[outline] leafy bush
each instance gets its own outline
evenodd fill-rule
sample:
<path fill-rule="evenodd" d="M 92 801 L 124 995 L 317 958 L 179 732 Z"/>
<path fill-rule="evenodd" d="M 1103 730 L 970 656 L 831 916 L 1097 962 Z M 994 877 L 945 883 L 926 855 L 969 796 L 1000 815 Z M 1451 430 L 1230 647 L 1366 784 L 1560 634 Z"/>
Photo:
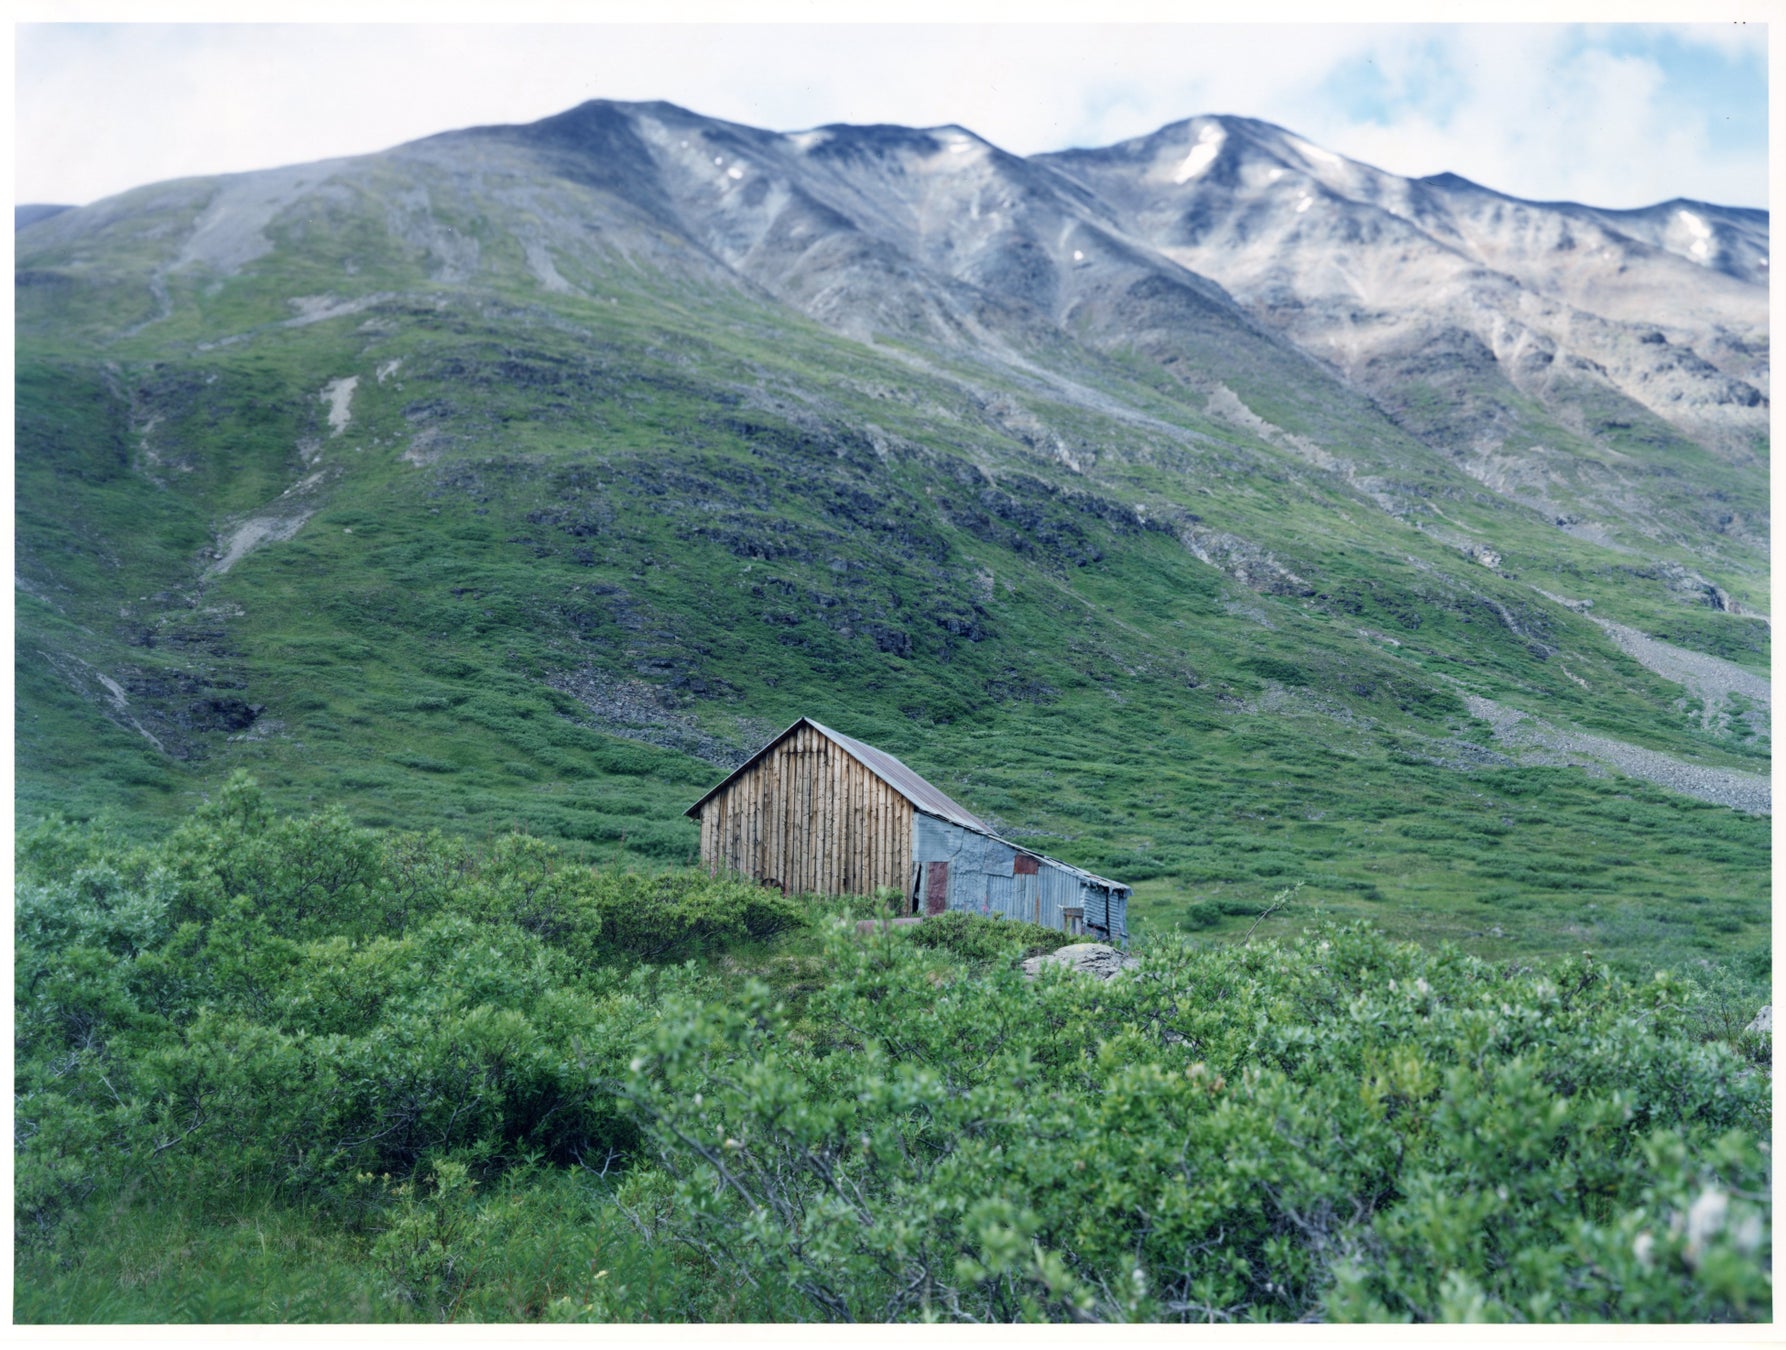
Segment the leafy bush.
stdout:
<path fill-rule="evenodd" d="M 1258 917 L 1265 905 L 1244 900 L 1230 899 L 1220 899 L 1193 902 L 1185 907 L 1181 914 L 1179 922 L 1183 928 L 1194 931 L 1215 927 L 1225 918 L 1235 916 Z"/>
<path fill-rule="evenodd" d="M 1765 1317 L 1771 1297 L 1767 1047 L 1742 1033 L 1764 949 L 1742 967 L 1626 982 L 1586 955 L 1540 969 L 1504 968 L 1340 925 L 1243 947 L 1200 946 L 1176 936 L 1143 944 L 1141 966 L 1108 983 L 1062 969 L 1022 979 L 1018 958 L 1073 941 L 1053 929 L 960 913 L 864 937 L 808 916 L 851 908 L 703 875 L 596 872 L 518 834 L 478 848 L 440 836 L 359 831 L 333 813 L 279 819 L 240 781 L 152 847 L 60 822 L 20 837 L 15 918 L 15 1225 L 21 1316 L 663 1319 L 1329 1319 L 1701 1320 Z M 257 1244 L 268 1230 L 315 1267 L 320 1300 Z M 259 1289 L 208 1285 L 193 1262 Z"/>
<path fill-rule="evenodd" d="M 809 911 L 797 900 L 737 878 L 711 878 L 696 872 L 652 876 L 635 873 L 607 873 L 596 879 L 597 903 L 603 915 L 607 940 L 620 951 L 641 960 L 656 961 L 683 957 L 742 939 L 763 940 L 806 923 Z"/>
<path fill-rule="evenodd" d="M 63 823 L 21 841 L 15 948 L 18 1152 L 15 1206 L 26 1231 L 50 1236 L 70 1206 L 125 1180 L 211 1196 L 262 1185 L 292 1193 L 333 1195 L 357 1168 L 400 1175 L 453 1157 L 484 1167 L 533 1156 L 563 1163 L 626 1153 L 632 1133 L 589 1068 L 622 1064 L 661 987 L 694 975 L 631 970 L 639 961 L 686 957 L 731 942 L 763 940 L 804 921 L 799 903 L 746 884 L 688 873 L 663 878 L 592 872 L 538 840 L 508 835 L 480 853 L 440 835 L 374 834 L 329 810 L 307 818 L 275 818 L 249 780 L 237 780 L 153 850 L 92 841 Z"/>
<path fill-rule="evenodd" d="M 1768 1085 L 1719 1046 L 1691 1039 L 1688 987 L 1669 979 L 1626 985 L 1583 957 L 1544 974 L 1509 972 L 1446 951 L 1433 956 L 1356 928 L 1334 928 L 1293 943 L 1204 950 L 1174 940 L 1152 943 L 1141 971 L 1108 984 L 1062 972 L 1029 985 L 1007 967 L 960 964 L 945 940 L 831 941 L 834 980 L 805 1010 L 803 1025 L 831 1028 L 822 1044 L 794 1036 L 766 992 L 671 1004 L 621 1090 L 676 1191 L 663 1224 L 731 1281 L 749 1284 L 767 1318 L 1332 1319 L 1692 1320 L 1765 1316 L 1769 1305 Z M 910 935 L 949 932 L 932 919 Z"/>
<path fill-rule="evenodd" d="M 1197 901 L 1186 906 L 1181 913 L 1179 921 L 1182 927 L 1192 931 L 1207 929 L 1217 926 L 1225 915 L 1217 903 L 1208 901 Z"/>
<path fill-rule="evenodd" d="M 981 965 L 1001 962 L 1009 964 L 1034 955 L 1052 952 L 1076 940 L 1069 934 L 1027 922 L 972 914 L 961 911 L 949 911 L 925 918 L 923 922 L 901 931 L 909 942 L 921 948 L 944 950 L 962 960 Z"/>
<path fill-rule="evenodd" d="M 908 913 L 904 895 L 895 887 L 880 887 L 870 894 L 850 894 L 834 896 L 814 896 L 808 898 L 811 910 L 836 919 L 852 921 L 879 920 L 902 916 Z"/>

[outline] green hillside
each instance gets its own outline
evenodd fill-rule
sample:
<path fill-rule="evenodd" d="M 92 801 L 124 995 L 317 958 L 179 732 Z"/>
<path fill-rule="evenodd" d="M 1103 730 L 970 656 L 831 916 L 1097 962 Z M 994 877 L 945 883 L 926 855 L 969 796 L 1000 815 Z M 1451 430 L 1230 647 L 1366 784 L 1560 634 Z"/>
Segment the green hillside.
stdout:
<path fill-rule="evenodd" d="M 844 339 L 659 237 L 655 256 L 615 245 L 554 249 L 551 287 L 488 182 L 377 159 L 272 219 L 261 255 L 228 267 L 181 259 L 181 229 L 221 188 L 209 179 L 127 194 L 79 231 L 59 217 L 21 235 L 17 373 L 17 794 L 22 821 L 60 812 L 151 833 L 246 767 L 281 806 L 343 805 L 360 823 L 492 835 L 513 827 L 565 842 L 588 858 L 663 868 L 692 860 L 698 836 L 680 810 L 746 752 L 803 713 L 893 751 L 1016 838 L 1134 883 L 1143 921 L 1225 932 L 1275 889 L 1301 881 L 1305 901 L 1488 954 L 1595 947 L 1652 960 L 1766 946 L 1767 821 L 1607 770 L 1518 764 L 1467 701 L 1474 697 L 1698 770 L 1767 773 L 1766 718 L 1733 702 L 1719 718 L 1623 652 L 1594 616 L 1766 673 L 1766 624 L 1682 601 L 1668 586 L 1690 555 L 1641 557 L 1581 540 L 1461 474 L 1348 388 L 1262 336 L 1205 345 L 1194 370 L 1026 327 L 1007 349 Z M 396 225 L 388 202 L 423 193 L 432 235 Z M 1755 572 L 1717 574 L 1728 593 L 1765 608 Z M 615 209 L 596 187 L 558 182 L 596 217 Z M 1493 539 L 1493 566 L 1459 547 L 1463 536 Z M 1213 381 L 1251 415 L 1228 416 Z"/>

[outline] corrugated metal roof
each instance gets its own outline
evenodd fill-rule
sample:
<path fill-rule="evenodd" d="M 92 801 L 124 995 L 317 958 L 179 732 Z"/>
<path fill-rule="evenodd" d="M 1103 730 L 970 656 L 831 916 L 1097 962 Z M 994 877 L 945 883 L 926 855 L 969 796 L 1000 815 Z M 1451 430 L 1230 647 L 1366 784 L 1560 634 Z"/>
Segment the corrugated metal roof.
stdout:
<path fill-rule="evenodd" d="M 1060 870 L 1077 876 L 1105 889 L 1119 891 L 1127 894 L 1133 889 L 1123 883 L 1096 875 L 1076 866 L 1048 856 L 1036 854 L 1041 860 Z M 1033 850 L 1024 850 L 1033 854 Z"/>
<path fill-rule="evenodd" d="M 906 799 L 917 809 L 982 833 L 992 834 L 991 827 L 955 802 L 891 754 L 829 728 L 803 716 L 770 741 L 687 810 L 684 814 L 695 818 L 703 806 L 801 725 L 808 725 L 839 745 Z"/>
<path fill-rule="evenodd" d="M 908 800 L 915 808 L 983 833 L 992 834 L 991 827 L 955 802 L 891 754 L 805 718 L 815 728 L 838 743 Z"/>

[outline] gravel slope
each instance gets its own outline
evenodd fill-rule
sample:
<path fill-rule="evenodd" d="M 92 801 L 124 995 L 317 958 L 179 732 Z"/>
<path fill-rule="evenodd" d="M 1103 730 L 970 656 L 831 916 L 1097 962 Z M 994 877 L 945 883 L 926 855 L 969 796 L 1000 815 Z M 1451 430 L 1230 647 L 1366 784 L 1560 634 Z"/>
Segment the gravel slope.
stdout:
<path fill-rule="evenodd" d="M 1682 794 L 1756 814 L 1771 814 L 1771 783 L 1768 776 L 1696 764 L 1605 737 L 1559 727 L 1489 699 L 1471 695 L 1465 698 L 1472 715 L 1490 723 L 1499 742 L 1522 764 L 1573 764 L 1591 770 L 1607 767 Z"/>
<path fill-rule="evenodd" d="M 1725 703 L 1732 694 L 1743 696 L 1766 710 L 1765 722 L 1771 722 L 1771 682 L 1729 661 L 1662 642 L 1637 630 L 1590 614 L 1591 618 L 1635 661 L 1666 679 L 1682 685 L 1703 701 L 1707 726 L 1721 721 Z"/>

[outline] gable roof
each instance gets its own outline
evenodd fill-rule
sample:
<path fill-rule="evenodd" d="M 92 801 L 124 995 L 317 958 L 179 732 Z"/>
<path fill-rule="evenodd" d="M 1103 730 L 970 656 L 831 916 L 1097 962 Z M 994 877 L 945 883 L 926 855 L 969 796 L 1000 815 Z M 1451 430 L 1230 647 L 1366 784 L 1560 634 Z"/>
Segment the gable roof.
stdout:
<path fill-rule="evenodd" d="M 955 802 L 891 754 L 845 735 L 805 717 L 801 718 L 764 746 L 688 809 L 684 815 L 696 818 L 705 804 L 731 784 L 801 726 L 811 727 L 840 747 L 920 811 L 985 834 L 994 834 L 991 827 Z"/>

